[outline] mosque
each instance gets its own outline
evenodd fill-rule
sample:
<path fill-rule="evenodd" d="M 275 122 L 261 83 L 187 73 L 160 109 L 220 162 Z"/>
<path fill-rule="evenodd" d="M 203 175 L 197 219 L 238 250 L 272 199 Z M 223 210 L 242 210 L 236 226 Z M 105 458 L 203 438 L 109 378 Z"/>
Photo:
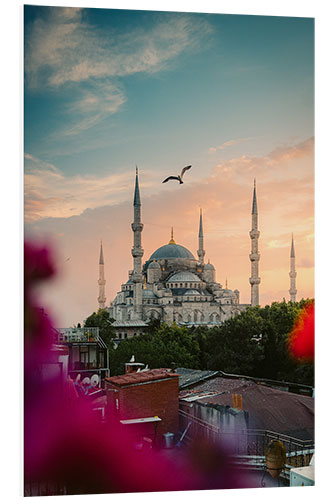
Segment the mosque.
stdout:
<path fill-rule="evenodd" d="M 147 261 L 143 264 L 142 259 L 144 253 L 141 242 L 143 227 L 141 220 L 141 205 L 138 174 L 136 170 L 134 197 L 134 219 L 131 225 L 133 233 L 133 269 L 129 271 L 129 280 L 124 283 L 108 309 L 111 318 L 116 321 L 112 324 L 116 329 L 117 339 L 120 340 L 143 334 L 150 321 L 154 319 L 189 327 L 202 325 L 210 327 L 218 325 L 249 307 L 259 305 L 259 259 L 258 242 L 259 238 L 256 187 L 254 182 L 252 209 L 251 248 L 250 258 L 251 264 L 251 276 L 249 280 L 251 287 L 251 304 L 241 304 L 239 291 L 229 289 L 226 282 L 224 289 L 216 280 L 215 267 L 209 261 L 205 263 L 204 236 L 202 214 L 200 209 L 197 258 L 186 248 L 175 241 L 172 229 L 170 241 L 153 252 Z M 104 309 L 106 304 L 103 249 L 101 242 L 99 266 L 99 295 L 98 300 L 99 308 Z M 296 282 L 294 244 L 292 239 L 290 266 L 290 300 L 296 301 L 295 280 Z"/>

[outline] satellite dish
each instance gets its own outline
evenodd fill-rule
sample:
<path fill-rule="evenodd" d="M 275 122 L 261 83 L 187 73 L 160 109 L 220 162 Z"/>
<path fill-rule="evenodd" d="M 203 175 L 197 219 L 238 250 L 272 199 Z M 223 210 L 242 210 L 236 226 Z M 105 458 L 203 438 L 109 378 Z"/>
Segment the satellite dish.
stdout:
<path fill-rule="evenodd" d="M 82 382 L 82 384 L 86 385 L 90 384 L 90 379 L 89 377 L 85 377 Z"/>
<path fill-rule="evenodd" d="M 91 378 L 90 382 L 93 387 L 97 387 L 99 384 L 99 376 L 96 374 L 94 374 Z"/>

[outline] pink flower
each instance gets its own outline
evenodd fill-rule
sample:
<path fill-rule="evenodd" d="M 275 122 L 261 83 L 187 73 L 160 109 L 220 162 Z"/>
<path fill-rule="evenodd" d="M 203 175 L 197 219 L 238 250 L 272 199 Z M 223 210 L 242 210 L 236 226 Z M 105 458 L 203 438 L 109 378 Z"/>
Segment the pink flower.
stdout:
<path fill-rule="evenodd" d="M 52 357 L 53 331 L 52 322 L 37 302 L 33 293 L 35 284 L 53 275 L 55 271 L 50 259 L 49 250 L 25 243 L 25 355 L 24 366 L 25 370 L 24 393 L 24 467 L 26 495 L 30 494 L 30 485 L 37 484 L 41 489 L 39 495 L 60 493 L 55 485 L 59 485 L 68 494 L 83 494 L 187 490 L 192 489 L 228 488 L 247 487 L 252 486 L 238 473 L 231 470 L 228 464 L 228 452 L 219 445 L 197 441 L 189 453 L 176 450 L 172 457 L 168 457 L 155 450 L 135 451 L 129 435 L 121 428 L 121 424 L 101 423 L 87 399 L 68 397 L 68 387 L 60 385 L 56 377 L 45 380 L 42 367 L 55 361 Z"/>
<path fill-rule="evenodd" d="M 311 303 L 302 310 L 298 316 L 289 337 L 289 349 L 292 356 L 301 361 L 307 361 L 314 362 L 314 342 L 315 320 L 315 308 L 314 303 Z"/>

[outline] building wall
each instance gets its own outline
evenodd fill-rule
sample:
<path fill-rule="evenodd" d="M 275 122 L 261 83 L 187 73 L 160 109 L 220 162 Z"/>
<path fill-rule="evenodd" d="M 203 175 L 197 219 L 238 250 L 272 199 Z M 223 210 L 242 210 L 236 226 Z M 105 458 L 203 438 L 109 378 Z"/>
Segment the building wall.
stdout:
<path fill-rule="evenodd" d="M 127 386 L 120 386 L 107 382 L 107 390 L 108 412 L 116 414 L 119 420 L 124 419 L 140 418 L 158 416 L 163 420 L 157 424 L 157 434 L 160 436 L 167 432 L 178 433 L 178 377 L 170 377 L 170 378 Z"/>

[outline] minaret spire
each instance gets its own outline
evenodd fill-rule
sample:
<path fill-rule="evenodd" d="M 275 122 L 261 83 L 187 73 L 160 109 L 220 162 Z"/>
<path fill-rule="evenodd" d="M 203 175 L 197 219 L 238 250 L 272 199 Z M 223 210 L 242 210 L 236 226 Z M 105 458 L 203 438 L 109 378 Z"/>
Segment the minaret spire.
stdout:
<path fill-rule="evenodd" d="M 143 229 L 143 225 L 141 222 L 141 206 L 138 175 L 138 169 L 136 165 L 136 174 L 135 183 L 134 200 L 133 204 L 134 208 L 134 220 L 131 225 L 133 233 L 133 246 L 132 250 L 133 262 L 133 266 L 132 281 L 135 283 L 134 298 L 135 307 L 134 308 L 136 319 L 142 319 L 142 285 L 143 281 L 142 270 L 142 258 L 144 251 L 141 245 L 141 233 Z"/>
<path fill-rule="evenodd" d="M 102 239 L 101 241 L 100 248 L 99 269 L 99 278 L 98 282 L 99 288 L 99 295 L 98 299 L 99 309 L 104 309 L 105 307 L 106 298 L 105 293 L 105 286 L 106 282 L 104 276 L 104 261 L 103 252 Z"/>
<path fill-rule="evenodd" d="M 205 254 L 204 245 L 203 226 L 202 219 L 202 210 L 200 207 L 200 214 L 199 227 L 198 244 L 198 248 L 197 252 L 199 259 L 200 265 L 203 266 L 204 264 L 204 258 Z"/>
<path fill-rule="evenodd" d="M 258 241 L 260 234 L 258 230 L 258 212 L 256 192 L 256 179 L 254 179 L 253 199 L 252 204 L 252 227 L 250 232 L 251 244 L 251 252 L 249 256 L 251 263 L 251 276 L 249 280 L 251 287 L 251 305 L 254 306 L 259 305 L 259 285 L 261 281 L 259 275 L 259 263 L 260 255 L 258 251 Z"/>
<path fill-rule="evenodd" d="M 291 249 L 290 256 L 290 270 L 289 274 L 290 280 L 290 290 L 289 288 L 290 300 L 292 302 L 296 302 L 296 296 L 297 292 L 296 287 L 296 278 L 297 274 L 295 270 L 295 255 L 294 242 L 293 233 L 292 235 Z"/>

